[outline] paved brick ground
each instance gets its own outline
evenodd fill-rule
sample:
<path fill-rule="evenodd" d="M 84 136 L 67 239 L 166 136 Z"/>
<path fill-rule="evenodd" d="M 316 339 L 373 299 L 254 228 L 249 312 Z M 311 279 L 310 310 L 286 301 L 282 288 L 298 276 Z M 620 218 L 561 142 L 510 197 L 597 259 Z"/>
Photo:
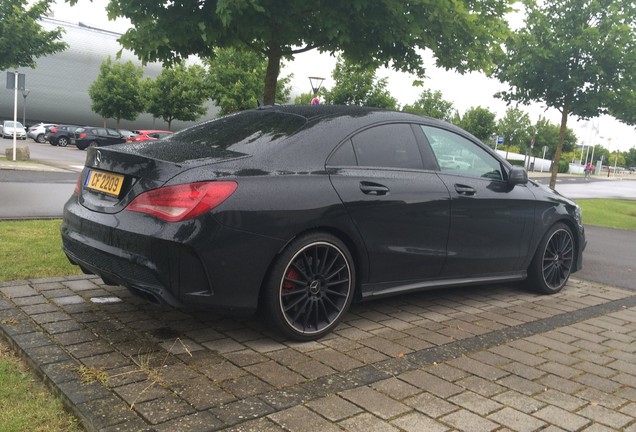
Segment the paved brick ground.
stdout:
<path fill-rule="evenodd" d="M 103 286 L 98 278 L 82 277 L 0 283 L 0 333 L 66 402 L 88 430 L 119 431 L 365 431 L 616 431 L 636 432 L 636 292 L 574 280 L 557 296 L 538 296 L 517 285 L 489 286 L 421 293 L 355 305 L 336 332 L 315 343 L 291 343 L 270 332 L 258 318 L 229 318 L 207 313 L 192 313 L 149 305 L 122 288 Z"/>

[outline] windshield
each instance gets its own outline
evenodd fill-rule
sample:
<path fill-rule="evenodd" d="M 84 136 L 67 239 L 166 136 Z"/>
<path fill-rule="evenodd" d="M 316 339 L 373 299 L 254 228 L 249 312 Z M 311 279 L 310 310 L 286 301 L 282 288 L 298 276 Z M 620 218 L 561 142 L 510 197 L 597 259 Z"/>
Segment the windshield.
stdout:
<path fill-rule="evenodd" d="M 14 122 L 12 121 L 6 121 L 5 123 L 5 127 L 14 127 Z M 24 128 L 24 127 L 20 122 L 16 122 L 15 124 L 17 128 Z"/>

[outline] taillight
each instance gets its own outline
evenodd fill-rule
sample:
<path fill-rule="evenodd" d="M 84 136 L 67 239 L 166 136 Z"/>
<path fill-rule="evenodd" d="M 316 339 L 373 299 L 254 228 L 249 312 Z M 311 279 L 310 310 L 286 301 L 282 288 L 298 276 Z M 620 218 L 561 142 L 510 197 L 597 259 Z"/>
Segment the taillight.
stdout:
<path fill-rule="evenodd" d="M 217 182 L 206 182 L 169 186 L 153 190 L 140 194 L 127 206 L 126 210 L 150 214 L 169 222 L 176 222 L 191 219 L 209 211 L 223 202 L 237 189 L 237 183 L 233 181 L 221 181 Z"/>
<path fill-rule="evenodd" d="M 80 195 L 81 187 L 81 174 L 78 178 L 73 192 L 72 195 L 76 195 L 78 196 Z"/>
<path fill-rule="evenodd" d="M 85 133 L 80 133 L 79 136 L 80 139 L 83 139 L 87 137 L 87 134 Z"/>
<path fill-rule="evenodd" d="M 51 127 L 50 130 L 50 132 L 55 133 L 57 133 L 57 128 L 55 127 Z"/>

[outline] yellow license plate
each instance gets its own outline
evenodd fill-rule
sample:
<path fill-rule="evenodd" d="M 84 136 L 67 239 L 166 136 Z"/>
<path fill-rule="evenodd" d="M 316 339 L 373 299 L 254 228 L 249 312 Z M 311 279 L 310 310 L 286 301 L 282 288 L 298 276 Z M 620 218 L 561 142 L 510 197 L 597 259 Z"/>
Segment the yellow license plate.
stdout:
<path fill-rule="evenodd" d="M 91 170 L 88 176 L 85 184 L 86 188 L 114 196 L 118 196 L 121 190 L 124 180 L 124 176 L 95 170 Z"/>

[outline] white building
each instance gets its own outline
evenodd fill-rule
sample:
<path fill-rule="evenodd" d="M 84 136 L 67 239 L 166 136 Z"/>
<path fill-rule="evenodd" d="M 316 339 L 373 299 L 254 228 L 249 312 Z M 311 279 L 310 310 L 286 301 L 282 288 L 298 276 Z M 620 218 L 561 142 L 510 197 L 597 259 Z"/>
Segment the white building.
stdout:
<path fill-rule="evenodd" d="M 94 125 L 103 125 L 103 119 L 91 110 L 91 102 L 88 92 L 89 85 L 98 77 L 100 64 L 110 55 L 114 62 L 121 47 L 117 40 L 121 34 L 110 31 L 87 26 L 81 23 L 74 24 L 51 18 L 44 18 L 39 22 L 45 30 L 52 30 L 59 26 L 64 29 L 63 40 L 69 45 L 65 51 L 37 59 L 36 69 L 18 68 L 18 72 L 26 74 L 26 87 L 29 91 L 26 101 L 26 124 L 30 125 L 42 121 L 63 124 Z M 6 71 L 2 71 L 0 79 L 0 119 L 13 119 L 14 91 L 6 89 Z M 149 114 L 140 114 L 135 121 L 120 120 L 120 127 L 130 129 L 167 129 L 167 123 L 160 119 L 155 119 Z M 155 77 L 161 73 L 161 64 L 153 63 L 144 66 L 144 77 Z M 130 60 L 137 65 L 142 64 L 131 51 L 123 50 L 120 61 L 125 62 Z M 18 91 L 18 120 L 22 123 L 24 100 L 22 93 Z M 214 117 L 217 110 L 209 101 L 207 115 L 197 121 L 202 121 Z M 174 120 L 172 124 L 172 130 L 179 130 L 195 122 L 182 122 Z M 115 127 L 115 119 L 108 119 L 108 127 Z"/>

